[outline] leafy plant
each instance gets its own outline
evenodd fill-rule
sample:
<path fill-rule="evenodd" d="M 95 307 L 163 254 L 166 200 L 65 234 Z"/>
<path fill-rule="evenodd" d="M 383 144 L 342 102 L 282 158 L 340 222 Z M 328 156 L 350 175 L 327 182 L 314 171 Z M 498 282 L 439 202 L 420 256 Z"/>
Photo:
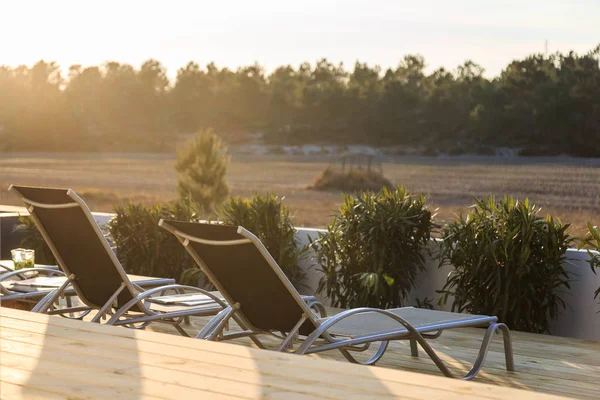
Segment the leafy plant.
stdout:
<path fill-rule="evenodd" d="M 422 300 L 421 300 L 418 298 L 415 299 L 416 303 L 416 307 L 419 308 L 426 309 L 430 309 L 430 310 L 434 309 L 433 299 L 428 299 L 430 298 L 426 297 Z"/>
<path fill-rule="evenodd" d="M 109 230 L 117 247 L 117 255 L 127 272 L 133 274 L 157 277 L 173 278 L 184 284 L 197 285 L 201 274 L 190 274 L 189 270 L 197 270 L 196 264 L 174 235 L 158 226 L 160 218 L 195 222 L 198 221 L 200 207 L 194 203 L 181 200 L 149 207 L 141 204 L 130 203 L 114 206 L 115 217 L 109 222 Z"/>
<path fill-rule="evenodd" d="M 175 168 L 178 174 L 178 190 L 181 198 L 190 199 L 203 207 L 204 210 L 210 210 L 226 198 L 230 190 L 225 178 L 229 160 L 226 147 L 218 135 L 209 129 L 199 132 L 183 148 L 177 152 L 177 157 Z"/>
<path fill-rule="evenodd" d="M 363 192 L 356 197 L 344 195 L 344 202 L 328 227 L 326 234 L 321 234 L 312 244 L 324 274 L 319 284 L 318 292 L 325 292 L 334 305 L 343 308 L 351 308 L 363 306 L 385 308 L 402 306 L 419 273 L 424 267 L 424 253 L 430 239 L 433 225 L 433 216 L 425 204 L 426 196 L 409 194 L 404 187 L 397 187 L 392 190 L 385 188 L 378 192 Z"/>
<path fill-rule="evenodd" d="M 248 199 L 237 197 L 232 197 L 225 201 L 219 212 L 219 219 L 226 224 L 242 226 L 253 233 L 259 238 L 290 280 L 298 287 L 305 275 L 299 266 L 299 262 L 307 257 L 309 247 L 300 247 L 296 235 L 296 231 L 289 213 L 283 203 L 283 199 L 271 193 L 264 195 L 255 194 L 252 198 Z"/>
<path fill-rule="evenodd" d="M 539 333 L 548 331 L 549 320 L 556 317 L 560 309 L 566 306 L 559 294 L 560 289 L 569 288 L 568 275 L 563 266 L 566 252 L 573 240 L 566 232 L 568 226 L 548 215 L 544 219 L 538 215 L 540 210 L 526 199 L 523 203 L 506 196 L 498 204 L 492 196 L 477 200 L 470 213 L 465 217 L 461 215 L 442 229 L 442 244 L 439 256 L 440 264 L 449 263 L 455 267 L 441 291 L 445 302 L 451 294 L 455 297 L 451 310 L 496 316 L 512 329 Z"/>
<path fill-rule="evenodd" d="M 590 266 L 593 272 L 596 273 L 596 269 L 600 268 L 600 233 L 597 227 L 595 227 L 588 221 L 587 226 L 589 231 L 580 248 L 586 245 L 593 247 L 597 251 L 594 253 L 588 249 L 588 253 L 590 257 Z M 598 288 L 594 294 L 594 298 L 600 297 L 600 288 Z"/>
<path fill-rule="evenodd" d="M 33 249 L 35 252 L 35 264 L 56 265 L 57 263 L 50 249 L 44 240 L 33 220 L 30 216 L 19 215 L 19 224 L 14 228 L 17 230 L 23 235 L 20 246 L 28 249 Z"/>

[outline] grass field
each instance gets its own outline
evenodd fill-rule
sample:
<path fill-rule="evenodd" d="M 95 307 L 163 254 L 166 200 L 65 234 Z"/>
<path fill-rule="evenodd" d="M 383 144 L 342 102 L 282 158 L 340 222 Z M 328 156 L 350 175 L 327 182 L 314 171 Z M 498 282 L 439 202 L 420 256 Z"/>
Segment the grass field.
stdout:
<path fill-rule="evenodd" d="M 572 233 L 582 233 L 587 220 L 600 226 L 600 160 L 584 160 L 563 158 L 551 159 L 522 158 L 516 159 L 505 159 L 493 157 L 429 158 L 403 158 L 387 159 L 383 165 L 384 175 L 395 184 L 405 185 L 411 192 L 427 192 L 432 208 L 439 208 L 438 222 L 442 222 L 471 206 L 473 196 L 492 194 L 499 196 L 509 194 L 521 199 L 528 198 L 547 212 L 559 217 L 566 223 L 572 223 Z M 72 188 L 82 195 L 94 211 L 111 211 L 113 203 L 128 199 L 149 203 L 176 198 L 176 177 L 173 166 L 174 160 L 172 156 L 147 154 L 78 154 L 0 154 L 0 204 L 19 205 L 15 197 L 6 191 L 9 184 L 41 185 Z M 341 201 L 341 193 L 312 191 L 305 188 L 331 163 L 327 157 L 290 157 L 234 155 L 228 171 L 228 179 L 234 195 L 248 196 L 255 192 L 271 191 L 285 198 L 285 202 L 294 214 L 297 226 L 324 227 Z"/>

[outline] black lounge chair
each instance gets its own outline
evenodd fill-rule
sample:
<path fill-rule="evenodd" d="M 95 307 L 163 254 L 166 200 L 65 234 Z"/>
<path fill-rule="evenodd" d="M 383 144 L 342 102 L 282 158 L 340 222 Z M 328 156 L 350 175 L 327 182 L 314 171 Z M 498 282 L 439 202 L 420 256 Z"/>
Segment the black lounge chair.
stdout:
<path fill-rule="evenodd" d="M 359 362 L 349 351 L 364 351 L 371 343 L 379 342 L 380 346 L 373 357 L 362 364 L 373 364 L 381 358 L 391 340 L 410 340 L 412 356 L 418 356 L 417 343 L 421 346 L 443 374 L 449 377 L 455 377 L 431 347 L 426 339 L 438 338 L 445 329 L 469 327 L 487 327 L 478 356 L 471 370 L 460 379 L 471 379 L 480 371 L 495 332 L 499 329 L 503 334 L 507 370 L 514 371 L 514 363 L 509 329 L 503 324 L 497 322 L 497 317 L 454 313 L 414 308 L 410 307 L 384 310 L 371 308 L 361 308 L 344 311 L 328 318 L 322 306 L 311 307 L 307 305 L 258 238 L 242 227 L 161 220 L 159 224 L 178 238 L 225 299 L 229 305 L 207 324 L 197 337 L 208 340 L 224 340 L 246 336 L 250 337 L 259 347 L 266 348 L 257 335 L 280 333 L 281 344 L 277 351 L 292 351 L 297 354 L 308 354 L 337 349 L 351 362 Z M 230 318 L 234 318 L 241 328 L 241 332 L 225 333 Z M 297 348 L 293 351 L 294 342 L 301 336 L 303 340 Z"/>
<path fill-rule="evenodd" d="M 0 305 L 4 302 L 15 301 L 31 303 L 36 303 L 47 294 L 47 291 L 29 291 L 25 292 L 12 290 L 12 285 L 19 282 L 27 280 L 33 275 L 42 277 L 43 276 L 51 277 L 56 276 L 64 276 L 64 274 L 58 269 L 50 267 L 41 267 L 37 266 L 33 268 L 28 268 L 20 270 L 14 270 L 5 266 L 0 264 Z"/>
<path fill-rule="evenodd" d="M 143 328 L 154 321 L 172 325 L 183 335 L 188 335 L 179 324 L 187 317 L 215 315 L 227 306 L 218 295 L 196 287 L 171 284 L 145 290 L 131 281 L 110 246 L 85 203 L 75 192 L 69 189 L 58 189 L 18 186 L 12 186 L 8 189 L 18 195 L 25 204 L 36 225 L 57 261 L 60 268 L 67 278 L 60 287 L 52 291 L 36 304 L 32 311 L 72 317 L 77 312 L 80 319 L 93 310 L 98 310 L 91 322 L 98 322 L 109 317 L 107 323 L 113 325 L 121 325 L 134 328 Z M 187 292 L 201 293 L 212 301 L 196 307 L 164 307 L 151 303 L 153 296 L 169 293 L 183 294 Z M 56 309 L 56 301 L 67 291 L 74 291 L 84 305 Z"/>

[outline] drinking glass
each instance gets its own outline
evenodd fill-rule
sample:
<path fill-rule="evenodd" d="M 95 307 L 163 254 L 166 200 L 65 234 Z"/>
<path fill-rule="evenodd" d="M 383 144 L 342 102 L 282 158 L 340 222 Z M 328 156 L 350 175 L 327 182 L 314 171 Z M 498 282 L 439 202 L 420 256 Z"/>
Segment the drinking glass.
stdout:
<path fill-rule="evenodd" d="M 14 269 L 17 270 L 24 268 L 33 268 L 35 265 L 35 251 L 28 249 L 18 248 L 11 251 L 12 258 L 14 265 Z"/>

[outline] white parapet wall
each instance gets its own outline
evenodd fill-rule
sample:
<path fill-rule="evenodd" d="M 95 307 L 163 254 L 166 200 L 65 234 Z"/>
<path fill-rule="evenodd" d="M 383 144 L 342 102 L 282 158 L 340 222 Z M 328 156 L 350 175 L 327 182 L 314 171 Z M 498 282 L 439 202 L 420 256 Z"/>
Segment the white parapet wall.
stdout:
<path fill-rule="evenodd" d="M 3 215 L 25 216 L 29 215 L 27 208 L 20 206 L 12 206 L 0 205 L 0 213 L 5 214 Z M 98 212 L 92 212 L 93 217 L 96 221 L 101 227 L 105 225 L 116 215 L 112 213 Z"/>
<path fill-rule="evenodd" d="M 566 303 L 566 309 L 560 311 L 560 315 L 550 323 L 550 331 L 554 335 L 600 341 L 600 301 L 594 299 L 594 293 L 600 286 L 600 275 L 594 274 L 589 265 L 589 254 L 584 250 L 569 249 L 567 253 L 567 259 L 564 266 L 570 276 L 570 289 L 562 291 L 560 295 Z M 436 292 L 444 286 L 448 275 L 452 272 L 453 267 L 449 264 L 438 269 L 438 264 L 428 253 L 425 269 L 416 281 L 416 286 L 409 295 L 407 305 L 417 305 L 417 299 L 421 300 L 430 299 L 435 308 L 450 311 L 453 299 L 449 298 L 447 303 L 442 306 L 437 305 L 440 295 Z M 302 262 L 301 266 L 306 273 L 306 277 L 303 286 L 299 288 L 302 294 L 315 295 L 325 304 L 329 304 L 328 299 L 317 293 L 318 283 L 323 275 L 312 252 L 309 257 Z M 317 240 L 319 232 L 326 235 L 326 230 L 306 228 L 297 228 L 297 238 L 300 245 L 307 245 L 310 239 Z M 115 214 L 93 212 L 94 217 L 99 225 L 104 227 Z M 12 207 L 9 211 L 16 214 L 27 214 L 26 209 L 21 207 Z M 432 240 L 430 248 L 430 253 L 435 253 L 437 242 Z"/>
<path fill-rule="evenodd" d="M 564 266 L 570 276 L 570 289 L 561 291 L 560 295 L 566 304 L 566 310 L 561 310 L 558 317 L 551 321 L 550 328 L 551 334 L 560 336 L 600 341 L 600 302 L 594 298 L 594 293 L 600 286 L 600 275 L 596 275 L 590 268 L 589 255 L 585 250 L 569 249 Z M 417 299 L 421 300 L 430 299 L 435 308 L 450 311 L 453 299 L 449 298 L 447 303 L 442 307 L 437 304 L 440 296 L 437 292 L 444 286 L 447 277 L 452 271 L 453 267 L 447 264 L 438 269 L 438 263 L 428 253 L 425 269 L 417 280 L 416 287 L 411 291 L 406 305 L 417 305 Z M 315 294 L 324 304 L 329 304 L 328 300 L 317 292 L 318 283 L 323 275 L 315 261 L 314 252 L 301 265 L 306 273 L 306 277 L 302 291 L 306 294 Z M 316 241 L 319 232 L 326 234 L 325 230 L 297 228 L 297 237 L 300 244 L 305 245 L 309 243 L 309 237 Z M 433 240 L 430 249 L 433 254 L 436 250 L 437 242 Z"/>
<path fill-rule="evenodd" d="M 587 251 L 583 250 L 569 249 L 567 253 L 567 259 L 564 266 L 570 276 L 570 289 L 559 293 L 566 304 L 566 310 L 562 311 L 557 319 L 550 324 L 550 331 L 554 335 L 600 341 L 600 302 L 594 298 L 594 293 L 600 286 L 600 276 L 592 271 L 589 263 L 590 257 Z"/>

